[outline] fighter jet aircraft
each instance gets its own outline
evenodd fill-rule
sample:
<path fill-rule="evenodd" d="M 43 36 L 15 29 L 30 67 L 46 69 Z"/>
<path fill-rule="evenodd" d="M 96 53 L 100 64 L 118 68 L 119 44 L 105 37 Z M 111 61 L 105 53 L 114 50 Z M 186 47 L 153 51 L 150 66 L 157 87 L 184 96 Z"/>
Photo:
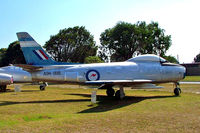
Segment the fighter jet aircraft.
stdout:
<path fill-rule="evenodd" d="M 45 51 L 28 33 L 24 32 L 17 33 L 19 42 L 26 60 L 27 64 L 17 65 L 31 73 L 33 81 L 45 82 L 66 83 L 81 84 L 92 85 L 96 85 L 100 86 L 99 89 L 107 89 L 106 93 L 109 96 L 114 96 L 122 99 L 125 95 L 123 87 L 142 88 L 142 89 L 155 88 L 161 88 L 155 85 L 157 84 L 162 83 L 167 83 L 171 82 L 175 83 L 176 87 L 174 90 L 175 95 L 179 95 L 181 92 L 178 81 L 185 77 L 185 68 L 181 65 L 169 63 L 164 59 L 156 55 L 146 54 L 148 55 L 142 55 L 135 57 L 123 62 L 102 63 L 86 64 L 80 64 L 60 63 L 53 60 Z M 113 87 L 117 86 L 120 88 L 116 93 Z M 42 85 L 41 88 L 46 86 Z"/>
<path fill-rule="evenodd" d="M 25 71 L 21 68 L 13 66 L 8 66 L 4 67 L 1 67 L 0 70 L 0 92 L 5 92 L 6 90 L 7 85 L 9 85 L 15 83 L 32 83 L 32 78 L 30 73 L 26 71 Z"/>

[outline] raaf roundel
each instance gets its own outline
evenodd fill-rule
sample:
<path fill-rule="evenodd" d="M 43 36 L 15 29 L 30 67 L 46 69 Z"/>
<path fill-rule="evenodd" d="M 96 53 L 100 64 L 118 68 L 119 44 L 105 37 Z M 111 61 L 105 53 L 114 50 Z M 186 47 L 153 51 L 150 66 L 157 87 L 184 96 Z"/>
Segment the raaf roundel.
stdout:
<path fill-rule="evenodd" d="M 86 79 L 89 81 L 95 81 L 100 79 L 100 75 L 98 71 L 94 70 L 89 70 L 86 74 Z"/>

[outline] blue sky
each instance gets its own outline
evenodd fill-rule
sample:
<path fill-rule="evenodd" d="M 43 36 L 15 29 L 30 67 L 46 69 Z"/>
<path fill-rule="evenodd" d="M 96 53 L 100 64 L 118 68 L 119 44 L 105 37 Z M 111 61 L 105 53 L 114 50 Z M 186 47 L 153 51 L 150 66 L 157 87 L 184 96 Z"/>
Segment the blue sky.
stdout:
<path fill-rule="evenodd" d="M 199 39 L 200 23 L 199 15 L 200 11 L 200 2 L 197 0 L 0 0 L 0 48 L 7 48 L 9 44 L 17 39 L 16 32 L 25 31 L 30 33 L 39 44 L 44 45 L 47 40 L 49 40 L 50 36 L 58 33 L 60 29 L 76 26 L 85 26 L 88 31 L 93 35 L 97 44 L 99 44 L 99 39 L 100 35 L 105 29 L 114 27 L 118 21 L 123 21 L 131 23 L 135 23 L 138 21 L 145 21 L 148 23 L 155 20 L 165 30 L 167 35 L 172 35 L 172 45 L 167 54 L 175 56 L 179 55 L 180 62 L 192 62 L 193 59 L 200 51 Z"/>

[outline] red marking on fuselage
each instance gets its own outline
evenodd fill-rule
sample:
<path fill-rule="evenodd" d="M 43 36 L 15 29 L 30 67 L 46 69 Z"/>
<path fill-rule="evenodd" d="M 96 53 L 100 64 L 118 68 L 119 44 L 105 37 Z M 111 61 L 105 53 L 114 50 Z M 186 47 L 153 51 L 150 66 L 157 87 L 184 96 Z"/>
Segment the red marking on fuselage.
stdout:
<path fill-rule="evenodd" d="M 96 74 L 93 74 L 89 77 L 96 77 Z"/>

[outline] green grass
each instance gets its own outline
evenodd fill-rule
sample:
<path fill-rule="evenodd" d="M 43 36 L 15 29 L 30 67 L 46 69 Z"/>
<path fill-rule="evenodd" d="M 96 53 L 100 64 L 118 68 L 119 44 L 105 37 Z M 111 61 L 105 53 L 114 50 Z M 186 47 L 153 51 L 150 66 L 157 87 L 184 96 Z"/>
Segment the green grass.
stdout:
<path fill-rule="evenodd" d="M 15 93 L 12 86 L 8 87 L 12 90 L 6 93 L 0 93 L 0 132 L 68 132 L 192 132 L 199 132 L 200 128 L 200 118 L 199 114 L 200 110 L 200 95 L 195 94 L 196 92 L 200 92 L 200 85 L 182 85 L 183 93 L 178 97 L 173 96 L 173 85 L 169 84 L 162 84 L 167 89 L 151 90 L 126 90 L 125 92 L 127 96 L 124 100 L 118 101 L 113 98 L 109 98 L 105 96 L 105 90 L 97 90 L 98 98 L 97 104 L 91 104 L 90 99 L 90 95 L 93 90 L 91 89 L 82 89 L 78 87 L 64 86 L 48 86 L 46 91 L 39 91 L 38 86 L 26 86 L 22 87 L 22 92 Z"/>
<path fill-rule="evenodd" d="M 186 76 L 184 80 L 183 81 L 197 82 L 200 82 L 200 76 Z"/>

